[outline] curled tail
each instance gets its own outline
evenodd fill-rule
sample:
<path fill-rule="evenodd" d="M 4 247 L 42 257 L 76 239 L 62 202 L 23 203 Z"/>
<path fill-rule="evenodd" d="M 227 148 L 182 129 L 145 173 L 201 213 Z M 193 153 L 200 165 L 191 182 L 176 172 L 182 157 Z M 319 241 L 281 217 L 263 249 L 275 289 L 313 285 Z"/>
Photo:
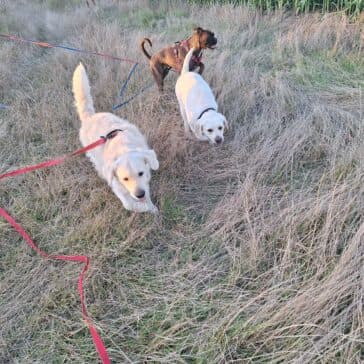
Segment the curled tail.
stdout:
<path fill-rule="evenodd" d="M 193 53 L 195 49 L 193 48 L 191 48 L 187 54 L 184 60 L 183 66 L 181 71 L 181 75 L 185 73 L 190 71 L 190 63 Z"/>
<path fill-rule="evenodd" d="M 141 43 L 140 46 L 142 50 L 142 51 L 148 59 L 151 59 L 151 55 L 145 50 L 144 46 L 145 42 L 148 42 L 149 46 L 152 47 L 152 43 L 149 38 L 144 38 Z"/>
<path fill-rule="evenodd" d="M 77 112 L 81 120 L 82 121 L 87 118 L 95 114 L 92 98 L 90 92 L 90 87 L 88 78 L 84 67 L 81 62 L 74 71 L 72 83 L 73 83 L 73 91 Z"/>

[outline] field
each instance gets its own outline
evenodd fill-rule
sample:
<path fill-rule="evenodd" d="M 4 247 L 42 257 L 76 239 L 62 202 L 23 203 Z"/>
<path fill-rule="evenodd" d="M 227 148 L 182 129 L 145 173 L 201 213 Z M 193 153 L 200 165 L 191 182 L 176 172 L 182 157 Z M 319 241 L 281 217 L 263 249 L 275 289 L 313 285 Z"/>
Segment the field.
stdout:
<path fill-rule="evenodd" d="M 215 5 L 203 7 L 176 1 L 97 1 L 88 8 L 85 1 L 0 1 L 0 32 L 111 54 L 140 61 L 137 73 L 132 78 L 125 98 L 139 91 L 152 80 L 138 42 L 145 36 L 152 38 L 153 50 L 187 37 L 196 25 L 213 30 L 218 38 L 218 49 L 204 52 L 205 76 L 231 126 L 221 147 L 186 140 L 174 92 L 175 74 L 169 74 L 163 96 L 154 86 L 114 113 L 138 125 L 159 157 L 160 169 L 153 173 L 151 188 L 160 216 L 127 212 L 83 155 L 60 166 L 0 181 L 0 206 L 8 210 L 45 252 L 61 254 L 87 254 L 92 262 L 84 285 L 88 311 L 108 350 L 112 363 L 361 363 L 364 359 L 364 35 L 363 17 L 351 20 L 341 13 L 295 15 L 289 12 L 261 13 L 243 6 Z M 55 49 L 47 49 L 0 39 L 0 103 L 10 106 L 0 112 L 0 173 L 72 151 L 80 146 L 78 135 L 79 121 L 75 111 L 71 88 L 72 71 L 81 60 L 88 69 L 96 111 L 110 111 L 131 64 Z M 82 320 L 76 286 L 80 265 L 46 260 L 33 253 L 8 224 L 0 218 L 0 363 L 98 363 L 87 327 Z"/>

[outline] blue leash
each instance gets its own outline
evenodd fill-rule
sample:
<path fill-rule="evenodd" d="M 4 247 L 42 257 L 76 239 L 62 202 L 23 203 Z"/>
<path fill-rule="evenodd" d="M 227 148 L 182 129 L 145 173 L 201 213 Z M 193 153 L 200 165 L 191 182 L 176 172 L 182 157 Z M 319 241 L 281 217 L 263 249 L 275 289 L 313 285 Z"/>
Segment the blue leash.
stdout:
<path fill-rule="evenodd" d="M 114 111 L 114 110 L 118 109 L 127 104 L 131 101 L 149 88 L 155 83 L 153 82 L 152 82 L 146 86 L 134 95 L 125 101 L 122 102 L 122 103 L 115 105 L 112 106 L 112 110 Z M 130 80 L 138 65 L 138 63 L 135 63 L 131 69 L 129 73 L 127 78 L 122 86 L 120 91 L 119 93 L 119 97 L 122 97 Z"/>
<path fill-rule="evenodd" d="M 68 46 L 62 45 L 51 44 L 51 43 L 34 40 L 26 39 L 11 35 L 5 34 L 0 34 L 0 37 L 9 40 L 16 41 L 24 43 L 29 43 L 40 47 L 49 48 L 57 48 L 80 53 L 91 55 L 100 56 L 102 57 L 120 61 L 132 63 L 135 63 L 135 61 L 127 58 L 118 57 L 107 54 L 101 52 L 91 51 L 80 49 Z"/>
<path fill-rule="evenodd" d="M 118 96 L 121 97 L 123 94 L 132 75 L 135 71 L 137 66 L 138 66 L 138 63 L 135 63 L 131 69 L 127 78 L 122 87 Z"/>
<path fill-rule="evenodd" d="M 37 41 L 21 38 L 15 36 L 4 34 L 0 34 L 0 37 L 21 42 L 30 43 L 41 47 L 48 48 L 58 48 L 70 51 L 99 56 L 116 60 L 133 63 L 133 65 L 120 91 L 118 96 L 121 97 L 124 93 L 130 80 L 139 63 L 126 58 L 117 57 L 106 54 L 99 52 L 90 51 L 79 49 L 72 47 L 61 45 L 57 45 L 46 42 Z M 154 82 L 152 82 L 138 92 L 127 100 L 119 104 L 111 106 L 113 111 L 127 104 L 139 95 L 145 91 L 152 86 Z M 8 109 L 8 105 L 0 104 L 0 109 Z"/>

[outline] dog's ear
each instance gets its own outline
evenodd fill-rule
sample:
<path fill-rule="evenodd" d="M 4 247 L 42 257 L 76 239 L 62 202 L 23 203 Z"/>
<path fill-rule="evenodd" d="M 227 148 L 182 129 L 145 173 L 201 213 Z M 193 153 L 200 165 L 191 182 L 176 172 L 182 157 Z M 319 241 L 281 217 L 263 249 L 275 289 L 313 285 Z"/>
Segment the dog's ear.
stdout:
<path fill-rule="evenodd" d="M 143 151 L 144 159 L 145 157 L 145 162 L 149 165 L 152 170 L 157 170 L 159 167 L 159 163 L 155 152 L 153 151 L 155 150 L 145 150 L 147 151 Z"/>
<path fill-rule="evenodd" d="M 115 177 L 117 179 L 116 171 L 118 166 L 120 162 L 120 158 L 118 158 L 109 163 L 104 164 L 103 169 L 103 175 L 107 181 L 110 186 L 112 186 L 112 181 Z"/>
<path fill-rule="evenodd" d="M 228 130 L 230 126 L 226 118 L 224 116 L 224 120 L 223 121 L 225 129 Z"/>
<path fill-rule="evenodd" d="M 199 35 L 202 33 L 203 29 L 201 27 L 197 27 L 193 29 L 193 33 L 195 33 Z"/>
<path fill-rule="evenodd" d="M 115 172 L 116 168 L 114 165 L 110 165 L 104 165 L 103 168 L 103 175 L 110 186 L 112 185 L 112 181 L 115 176 Z"/>
<path fill-rule="evenodd" d="M 203 136 L 203 125 L 201 124 L 197 124 L 195 128 L 194 127 L 195 133 L 198 138 L 202 138 Z"/>

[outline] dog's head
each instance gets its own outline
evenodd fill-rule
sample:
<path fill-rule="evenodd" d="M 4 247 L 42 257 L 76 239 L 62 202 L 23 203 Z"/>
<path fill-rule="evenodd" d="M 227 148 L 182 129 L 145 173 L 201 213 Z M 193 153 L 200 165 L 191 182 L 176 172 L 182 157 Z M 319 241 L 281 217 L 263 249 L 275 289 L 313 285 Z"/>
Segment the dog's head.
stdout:
<path fill-rule="evenodd" d="M 217 43 L 217 39 L 214 34 L 214 33 L 208 30 L 203 29 L 200 27 L 198 27 L 193 29 L 193 33 L 191 39 L 192 44 L 192 48 L 204 49 L 208 48 L 211 49 L 215 48 L 215 47 Z"/>
<path fill-rule="evenodd" d="M 149 196 L 149 183 L 151 176 L 150 169 L 156 170 L 160 167 L 154 150 L 136 150 L 124 154 L 115 161 L 113 172 L 114 177 L 116 177 L 120 184 L 135 200 L 143 202 L 145 197 Z"/>
<path fill-rule="evenodd" d="M 219 145 L 223 143 L 224 139 L 224 131 L 227 127 L 227 123 L 226 118 L 222 114 L 212 110 L 203 114 L 200 121 L 201 134 L 206 137 L 211 144 Z"/>

